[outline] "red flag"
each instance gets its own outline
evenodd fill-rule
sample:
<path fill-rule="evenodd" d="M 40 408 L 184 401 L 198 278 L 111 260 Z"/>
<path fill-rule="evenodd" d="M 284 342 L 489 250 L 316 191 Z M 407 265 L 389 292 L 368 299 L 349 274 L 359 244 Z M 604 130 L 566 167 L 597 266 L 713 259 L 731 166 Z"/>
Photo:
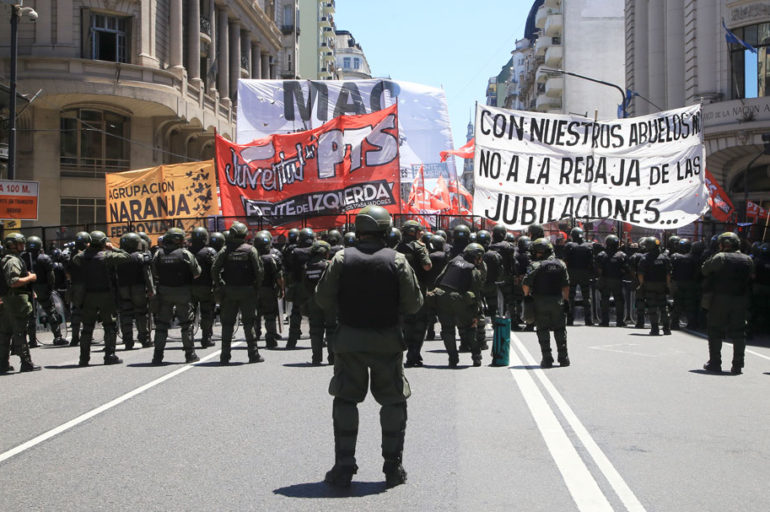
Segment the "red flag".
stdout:
<path fill-rule="evenodd" d="M 443 211 L 444 210 L 451 210 L 451 205 L 445 202 L 439 197 L 433 194 L 429 197 L 430 209 Z"/>
<path fill-rule="evenodd" d="M 447 161 L 449 155 L 454 155 L 462 158 L 467 159 L 473 158 L 475 150 L 475 138 L 471 138 L 467 143 L 457 150 L 452 150 L 440 151 L 440 161 L 443 162 Z"/>
<path fill-rule="evenodd" d="M 754 219 L 754 223 L 758 223 L 759 219 L 765 219 L 768 215 L 768 211 L 752 201 L 747 201 L 746 214 L 747 218 L 751 218 Z"/>
<path fill-rule="evenodd" d="M 444 176 L 439 176 L 435 187 L 432 193 L 432 195 L 448 205 L 451 204 L 450 193 L 446 182 L 443 177 Z"/>
<path fill-rule="evenodd" d="M 734 207 L 730 199 L 723 189 L 715 179 L 711 173 L 706 168 L 706 174 L 705 178 L 710 196 L 708 201 L 711 209 L 711 214 L 718 222 L 728 222 L 734 213 Z"/>
<path fill-rule="evenodd" d="M 448 188 L 449 192 L 462 196 L 465 200 L 469 208 L 472 208 L 473 202 L 473 197 L 467 189 L 461 184 L 457 181 L 449 182 Z"/>
<path fill-rule="evenodd" d="M 407 203 L 410 208 L 419 212 L 421 210 L 431 209 L 429 196 L 425 190 L 424 167 L 421 165 L 417 176 L 412 185 L 409 197 Z"/>

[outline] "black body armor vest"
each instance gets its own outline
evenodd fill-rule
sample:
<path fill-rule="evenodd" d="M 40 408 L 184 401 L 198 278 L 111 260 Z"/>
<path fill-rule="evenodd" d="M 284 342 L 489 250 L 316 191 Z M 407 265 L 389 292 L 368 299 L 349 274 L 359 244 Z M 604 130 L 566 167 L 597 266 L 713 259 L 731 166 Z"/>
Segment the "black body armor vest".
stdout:
<path fill-rule="evenodd" d="M 445 272 L 440 281 L 436 284 L 443 289 L 464 293 L 471 289 L 473 272 L 475 265 L 464 260 L 462 256 L 455 256 L 448 264 Z"/>
<path fill-rule="evenodd" d="M 167 254 L 167 249 L 160 249 L 160 254 L 156 263 L 159 285 L 170 287 L 178 287 L 190 285 L 194 279 L 188 263 L 184 257 L 184 249 L 180 248 L 176 249 Z"/>
<path fill-rule="evenodd" d="M 256 275 L 250 257 L 252 246 L 246 243 L 242 243 L 239 247 L 226 253 L 226 260 L 223 267 L 222 276 L 225 283 L 229 285 L 240 286 L 248 286 L 255 282 Z"/>
<path fill-rule="evenodd" d="M 384 328 L 397 326 L 399 319 L 399 289 L 396 262 L 396 251 L 388 248 L 381 248 L 372 253 L 364 252 L 358 247 L 344 248 L 344 262 L 340 280 L 338 301 L 340 320 L 342 324 L 360 328 Z"/>

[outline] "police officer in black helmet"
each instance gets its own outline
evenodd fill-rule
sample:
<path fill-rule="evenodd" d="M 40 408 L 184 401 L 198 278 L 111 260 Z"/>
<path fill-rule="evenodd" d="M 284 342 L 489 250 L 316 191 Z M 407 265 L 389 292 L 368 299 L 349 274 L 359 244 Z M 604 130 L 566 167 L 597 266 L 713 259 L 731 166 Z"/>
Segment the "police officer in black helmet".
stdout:
<path fill-rule="evenodd" d="M 426 292 L 428 284 L 427 277 L 432 265 L 427 248 L 421 239 L 424 228 L 420 223 L 414 220 L 408 220 L 401 227 L 402 241 L 394 248 L 404 256 L 415 272 L 423 294 Z M 408 348 L 406 358 L 406 367 L 423 366 L 421 350 L 428 327 L 428 307 L 423 307 L 413 315 L 407 315 L 404 319 L 404 334 Z"/>
<path fill-rule="evenodd" d="M 191 289 L 193 309 L 199 308 L 200 314 L 201 342 L 201 348 L 206 348 L 216 345 L 212 339 L 215 305 L 213 294 L 213 284 L 211 274 L 212 265 L 218 251 L 209 246 L 209 234 L 206 228 L 199 226 L 193 229 L 190 238 L 190 248 L 201 268 L 201 274 L 198 279 L 194 280 Z"/>
<path fill-rule="evenodd" d="M 62 337 L 60 326 L 61 321 L 53 303 L 52 295 L 55 285 L 54 262 L 43 250 L 42 240 L 36 236 L 30 236 L 27 240 L 26 248 L 31 267 L 30 271 L 37 275 L 37 279 L 32 286 L 35 296 L 35 301 L 39 303 L 46 315 L 50 329 L 54 336 L 53 345 L 67 345 L 68 341 Z M 35 315 L 31 315 L 28 327 L 31 347 L 36 335 L 36 322 Z"/>
<path fill-rule="evenodd" d="M 121 331 L 125 350 L 132 350 L 134 345 L 133 324 L 136 323 L 138 340 L 143 347 L 151 346 L 148 317 L 148 299 L 154 296 L 155 292 L 154 283 L 150 266 L 151 258 L 148 251 L 144 252 L 144 243 L 142 239 L 137 233 L 129 232 L 121 236 L 119 247 L 131 255 L 129 261 L 116 269 L 117 276 Z"/>
<path fill-rule="evenodd" d="M 304 265 L 310 260 L 311 254 L 311 248 L 316 238 L 314 231 L 310 228 L 303 228 L 299 233 L 297 241 L 297 247 L 290 253 L 286 264 L 288 268 L 288 274 L 291 278 L 292 306 L 290 317 L 290 323 L 286 349 L 295 349 L 301 334 L 301 324 L 302 316 L 307 314 L 307 309 L 306 302 L 310 299 L 310 295 L 302 284 L 303 280 L 303 273 Z"/>
<path fill-rule="evenodd" d="M 357 404 L 365 399 L 369 381 L 373 396 L 381 406 L 380 417 L 382 440 L 383 470 L 388 488 L 406 482 L 402 461 L 407 412 L 406 400 L 411 394 L 404 372 L 402 351 L 405 347 L 399 325 L 399 315 L 414 314 L 422 307 L 423 299 L 415 274 L 403 255 L 386 247 L 384 238 L 392 223 L 390 215 L 381 206 L 367 206 L 356 215 L 356 232 L 360 240 L 356 247 L 349 247 L 334 256 L 316 289 L 316 303 L 326 311 L 338 311 L 339 325 L 334 342 L 334 374 L 328 390 L 334 396 L 333 411 L 335 446 L 335 466 L 326 474 L 325 481 L 332 486 L 348 488 L 357 469 L 355 454 L 358 426 Z"/>

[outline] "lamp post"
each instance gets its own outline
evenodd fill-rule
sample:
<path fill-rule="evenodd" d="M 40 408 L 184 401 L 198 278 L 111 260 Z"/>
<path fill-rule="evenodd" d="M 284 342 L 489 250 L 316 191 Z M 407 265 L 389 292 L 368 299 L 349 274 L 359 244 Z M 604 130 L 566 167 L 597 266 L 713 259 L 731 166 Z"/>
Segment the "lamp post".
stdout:
<path fill-rule="evenodd" d="M 9 114 L 8 173 L 8 179 L 12 181 L 15 177 L 16 143 L 16 88 L 18 45 L 18 24 L 21 17 L 25 16 L 29 17 L 31 21 L 36 21 L 38 17 L 37 12 L 30 7 L 22 7 L 22 0 L 19 0 L 19 4 L 10 6 L 11 14 L 10 24 L 11 26 L 11 46 Z"/>
<path fill-rule="evenodd" d="M 626 101 L 626 92 L 619 85 L 582 75 L 561 69 L 542 68 L 545 72 L 553 72 L 575 77 L 614 88 L 620 92 L 621 96 L 621 101 L 622 117 L 627 119 L 628 115 Z"/>

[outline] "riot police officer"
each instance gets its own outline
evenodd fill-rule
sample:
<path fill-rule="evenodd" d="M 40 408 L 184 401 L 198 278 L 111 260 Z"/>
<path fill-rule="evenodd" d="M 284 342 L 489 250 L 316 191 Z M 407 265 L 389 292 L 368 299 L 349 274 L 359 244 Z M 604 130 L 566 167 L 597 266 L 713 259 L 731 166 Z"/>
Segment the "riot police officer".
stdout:
<path fill-rule="evenodd" d="M 220 232 L 212 232 L 209 237 L 209 246 L 217 253 L 224 247 L 225 243 L 225 236 Z"/>
<path fill-rule="evenodd" d="M 650 335 L 659 335 L 661 325 L 664 335 L 670 335 L 667 294 L 671 287 L 671 264 L 667 255 L 660 250 L 660 241 L 654 237 L 647 237 L 645 241 L 646 252 L 644 258 L 639 262 L 638 277 L 640 287 L 637 293 L 641 293 L 646 306 L 646 313 L 650 320 L 651 328 Z"/>
<path fill-rule="evenodd" d="M 65 262 L 65 270 L 70 279 L 69 290 L 67 300 L 70 306 L 70 327 L 71 337 L 70 346 L 78 346 L 80 342 L 82 319 L 81 309 L 79 301 L 84 295 L 85 278 L 80 267 L 73 266 L 73 261 L 76 255 L 83 252 L 89 245 L 91 241 L 90 234 L 86 232 L 78 232 L 75 236 L 73 247 Z"/>
<path fill-rule="evenodd" d="M 333 364 L 333 335 L 336 325 L 336 312 L 332 310 L 325 310 L 320 307 L 315 300 L 315 288 L 329 264 L 329 259 L 331 255 L 331 247 L 327 241 L 316 241 L 311 248 L 311 258 L 305 263 L 303 275 L 303 285 L 311 297 L 307 302 L 310 338 L 312 353 L 312 364 L 317 366 L 322 364 L 324 340 L 324 334 L 326 334 L 328 355 L 327 359 L 329 363 Z"/>
<path fill-rule="evenodd" d="M 452 231 L 452 243 L 449 252 L 449 256 L 450 260 L 460 255 L 462 255 L 465 248 L 471 241 L 471 230 L 466 224 L 457 224 Z"/>
<path fill-rule="evenodd" d="M 359 241 L 356 247 L 349 247 L 335 255 L 316 289 L 316 303 L 327 311 L 337 311 L 340 323 L 334 341 L 334 374 L 328 390 L 334 396 L 333 415 L 335 446 L 335 465 L 325 476 L 325 482 L 335 487 L 349 487 L 357 468 L 355 455 L 358 427 L 357 404 L 365 399 L 369 381 L 374 399 L 381 405 L 380 416 L 382 439 L 383 470 L 388 488 L 407 482 L 402 462 L 407 413 L 406 401 L 411 392 L 404 374 L 402 337 L 399 326 L 399 315 L 412 315 L 422 307 L 423 299 L 415 274 L 404 255 L 386 247 L 384 239 L 392 224 L 390 214 L 381 206 L 367 206 L 358 213 L 355 220 Z"/>
<path fill-rule="evenodd" d="M 356 245 L 356 234 L 353 232 L 346 232 L 343 237 L 343 243 L 344 247 L 352 247 Z"/>
<path fill-rule="evenodd" d="M 704 263 L 702 269 L 703 275 L 708 282 L 707 289 L 712 291 L 710 303 L 708 305 L 708 331 L 709 361 L 703 366 L 706 371 L 721 372 L 721 347 L 723 339 L 727 337 L 733 341 L 733 354 L 731 374 L 741 374 L 744 366 L 745 344 L 745 328 L 751 284 L 755 275 L 754 264 L 749 256 L 739 252 L 741 241 L 735 233 L 727 232 L 718 236 L 718 244 L 720 251 Z"/>
<path fill-rule="evenodd" d="M 432 265 L 427 248 L 421 241 L 421 237 L 424 230 L 423 226 L 414 220 L 408 220 L 401 226 L 402 240 L 396 247 L 396 251 L 404 255 L 417 276 L 422 294 L 426 293 L 428 284 L 427 277 Z M 406 316 L 404 320 L 404 334 L 408 348 L 405 366 L 409 367 L 422 366 L 421 350 L 428 327 L 428 308 L 424 305 L 415 314 Z"/>
<path fill-rule="evenodd" d="M 211 268 L 218 251 L 209 246 L 209 234 L 206 228 L 199 226 L 192 230 L 190 239 L 191 249 L 201 269 L 201 275 L 193 281 L 191 291 L 193 312 L 197 307 L 200 313 L 201 343 L 201 348 L 206 348 L 216 345 L 212 339 L 215 307 L 215 301 L 213 295 L 213 284 L 211 276 Z"/>
<path fill-rule="evenodd" d="M 254 245 L 258 252 L 264 268 L 264 276 L 257 293 L 257 311 L 255 335 L 258 339 L 261 334 L 261 318 L 264 318 L 266 334 L 265 336 L 266 348 L 271 349 L 277 348 L 279 336 L 277 330 L 277 323 L 279 311 L 278 301 L 283 297 L 284 289 L 283 271 L 280 259 L 272 249 L 272 234 L 268 231 L 264 230 L 257 233 L 254 239 Z"/>
<path fill-rule="evenodd" d="M 472 243 L 465 246 L 462 255 L 455 256 L 436 279 L 436 287 L 433 292 L 435 299 L 435 305 L 441 325 L 442 338 L 449 358 L 449 368 L 455 368 L 459 364 L 459 358 L 455 335 L 455 326 L 459 332 L 462 345 L 469 347 L 474 366 L 481 366 L 481 345 L 476 334 L 476 329 L 483 314 L 482 298 L 484 291 L 484 276 L 480 268 L 486 251 L 480 244 Z"/>
<path fill-rule="evenodd" d="M 344 249 L 342 235 L 337 229 L 333 229 L 328 231 L 326 236 L 326 240 L 330 247 L 330 253 L 332 257 L 337 252 Z"/>
<path fill-rule="evenodd" d="M 759 331 L 768 332 L 768 327 L 770 327 L 770 243 L 762 243 L 759 248 L 759 253 L 754 261 L 755 267 L 755 279 L 752 290 L 752 298 L 751 302 L 752 318 L 751 326 L 754 331 Z"/>
<path fill-rule="evenodd" d="M 386 242 L 389 248 L 395 249 L 402 241 L 402 233 L 399 229 L 395 227 L 391 227 L 391 228 L 387 236 Z"/>
<path fill-rule="evenodd" d="M 144 243 L 141 237 L 136 233 L 125 233 L 120 240 L 120 248 L 130 255 L 129 261 L 116 269 L 117 279 L 121 330 L 125 350 L 132 350 L 134 345 L 133 328 L 134 321 L 136 322 L 138 342 L 145 348 L 151 346 L 148 318 L 148 300 L 156 294 L 150 266 L 151 258 L 149 251 L 144 249 Z"/>
<path fill-rule="evenodd" d="M 694 329 L 697 323 L 697 317 L 699 308 L 700 282 L 700 268 L 701 264 L 697 252 L 693 252 L 693 244 L 686 238 L 678 241 L 678 247 L 671 258 L 672 273 L 671 278 L 673 302 L 671 312 L 671 330 L 680 329 L 680 320 L 683 315 L 687 321 L 687 329 Z"/>
<path fill-rule="evenodd" d="M 100 231 L 94 231 L 90 233 L 90 240 L 89 248 L 73 257 L 73 266 L 77 268 L 83 279 L 83 287 L 80 297 L 76 297 L 75 301 L 81 309 L 83 326 L 80 341 L 80 351 L 79 366 L 88 366 L 90 361 L 90 351 L 96 320 L 100 321 L 104 330 L 104 365 L 121 364 L 121 359 L 115 354 L 117 334 L 116 319 L 116 303 L 112 288 L 115 267 L 130 260 L 129 254 L 123 250 L 114 248 L 105 234 Z"/>
<path fill-rule="evenodd" d="M 647 237 L 641 237 L 638 242 L 638 251 L 631 255 L 629 259 L 629 265 L 632 275 L 632 281 L 631 285 L 634 298 L 634 304 L 633 304 L 636 321 L 635 328 L 640 329 L 644 328 L 645 324 L 645 305 L 644 296 L 640 289 L 639 274 L 639 268 L 641 261 L 645 258 L 646 250 L 646 243 Z"/>
<path fill-rule="evenodd" d="M 435 283 L 437 276 L 441 274 L 445 267 L 448 261 L 448 255 L 445 249 L 445 240 L 441 235 L 435 234 L 430 238 L 429 256 L 431 263 L 431 270 L 426 274 L 427 289 L 426 293 L 432 291 L 435 287 Z M 437 320 L 437 314 L 435 309 L 435 305 L 426 301 L 426 307 L 428 311 L 428 327 L 426 335 L 426 340 L 435 340 L 435 331 L 434 327 Z"/>
<path fill-rule="evenodd" d="M 553 256 L 553 248 L 550 242 L 543 237 L 532 242 L 532 249 L 534 260 L 530 270 L 523 280 L 523 289 L 525 300 L 533 304 L 535 315 L 535 326 L 542 355 L 541 368 L 552 368 L 554 360 L 552 354 L 550 342 L 550 331 L 553 331 L 557 349 L 557 358 L 560 366 L 567 366 L 571 364 L 568 354 L 565 315 L 569 308 L 570 283 L 568 271 L 564 263 Z"/>
<path fill-rule="evenodd" d="M 220 364 L 229 364 L 231 356 L 231 345 L 235 323 L 239 310 L 241 315 L 247 346 L 249 363 L 257 363 L 265 361 L 259 354 L 254 329 L 257 301 L 257 293 L 264 276 L 264 266 L 257 250 L 245 241 L 249 229 L 243 223 L 235 222 L 230 227 L 228 240 L 224 249 L 218 253 L 212 267 L 212 275 L 217 296 L 221 298 L 222 348 Z"/>
<path fill-rule="evenodd" d="M 523 289 L 523 279 L 529 269 L 531 258 L 530 252 L 531 248 L 531 240 L 529 236 L 524 235 L 520 235 L 516 241 L 516 252 L 514 257 L 515 263 L 515 276 L 513 290 L 513 303 L 511 325 L 512 330 L 517 331 L 522 329 L 529 330 L 534 330 L 534 324 L 524 325 L 522 328 L 523 318 L 522 320 L 524 294 Z"/>
<path fill-rule="evenodd" d="M 301 321 L 304 313 L 306 316 L 307 302 L 311 296 L 309 294 L 302 285 L 302 277 L 304 265 L 310 258 L 310 253 L 312 245 L 315 240 L 315 232 L 310 228 L 303 228 L 299 233 L 297 240 L 297 247 L 288 255 L 287 264 L 291 281 L 291 296 L 292 306 L 290 318 L 289 334 L 286 346 L 287 349 L 295 349 L 301 334 Z"/>
<path fill-rule="evenodd" d="M 606 249 L 598 254 L 597 259 L 598 285 L 601 295 L 601 319 L 600 326 L 609 326 L 609 316 L 610 296 L 615 300 L 615 319 L 617 327 L 624 327 L 625 302 L 623 292 L 623 279 L 628 276 L 630 271 L 627 254 L 619 249 L 619 238 L 614 235 L 608 235 L 605 240 Z"/>
<path fill-rule="evenodd" d="M 585 242 L 583 238 L 583 229 L 576 227 L 570 231 L 571 241 L 566 244 L 564 251 L 565 261 L 570 278 L 570 292 L 569 299 L 570 309 L 567 319 L 567 325 L 573 325 L 575 314 L 575 299 L 577 287 L 580 287 L 585 324 L 589 326 L 593 325 L 591 296 L 592 292 L 592 281 L 595 276 L 595 269 L 592 244 Z"/>
<path fill-rule="evenodd" d="M 515 245 L 506 240 L 507 230 L 506 226 L 502 224 L 496 224 L 492 230 L 492 241 L 489 245 L 489 249 L 498 253 L 502 259 L 502 266 L 497 281 L 501 282 L 501 288 L 504 304 L 498 306 L 498 314 L 503 315 L 506 310 L 512 319 L 517 317 L 515 316 L 514 295 L 514 290 L 516 282 L 516 265 L 515 260 L 516 250 Z"/>
<path fill-rule="evenodd" d="M 31 285 L 34 293 L 33 308 L 36 301 L 40 305 L 45 314 L 52 333 L 54 337 L 53 344 L 59 346 L 68 344 L 67 340 L 62 337 L 60 326 L 61 320 L 55 308 L 52 298 L 56 282 L 53 260 L 43 251 L 42 240 L 36 236 L 30 236 L 27 240 L 26 247 L 31 265 L 30 271 L 36 275 L 38 279 Z M 36 337 L 36 315 L 32 314 L 30 318 L 28 328 L 31 347 Z"/>
<path fill-rule="evenodd" d="M 163 237 L 163 243 L 154 256 L 152 263 L 153 273 L 158 283 L 157 290 L 158 308 L 152 364 L 157 365 L 163 364 L 164 353 L 168 332 L 175 311 L 179 322 L 186 363 L 196 362 L 200 360 L 195 351 L 193 337 L 194 311 L 192 305 L 192 284 L 201 274 L 201 269 L 194 255 L 184 247 L 185 233 L 181 228 L 170 228 Z"/>
<path fill-rule="evenodd" d="M 11 349 L 19 356 L 21 362 L 20 371 L 25 372 L 40 370 L 41 368 L 33 364 L 28 343 L 26 339 L 26 331 L 28 319 L 32 312 L 30 297 L 32 293 L 31 286 L 37 279 L 36 274 L 29 272 L 20 255 L 25 249 L 26 238 L 19 233 L 9 233 L 4 240 L 5 254 L 2 258 L 0 265 L 2 272 L 0 279 L 0 298 L 2 302 L 0 306 L 0 374 L 4 374 L 15 370 L 9 363 Z"/>

